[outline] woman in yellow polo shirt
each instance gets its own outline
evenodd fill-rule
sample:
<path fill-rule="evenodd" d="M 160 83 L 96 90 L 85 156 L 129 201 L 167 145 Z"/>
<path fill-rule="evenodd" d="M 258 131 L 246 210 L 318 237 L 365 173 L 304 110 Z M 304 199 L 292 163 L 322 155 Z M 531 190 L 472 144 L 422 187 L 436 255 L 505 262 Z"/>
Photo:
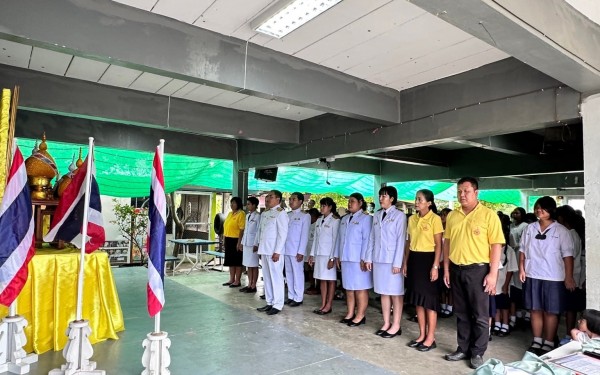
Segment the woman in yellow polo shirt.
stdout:
<path fill-rule="evenodd" d="M 241 242 L 246 221 L 241 198 L 237 197 L 233 197 L 230 201 L 231 210 L 225 220 L 223 228 L 225 255 L 224 266 L 229 266 L 230 280 L 222 285 L 231 287 L 229 288 L 241 287 L 241 279 L 243 256 L 243 248 Z"/>
<path fill-rule="evenodd" d="M 420 333 L 418 338 L 410 341 L 407 345 L 423 352 L 436 348 L 435 333 L 439 308 L 439 293 L 437 280 L 439 276 L 439 265 L 442 247 L 442 238 L 443 228 L 441 219 L 437 214 L 437 210 L 434 200 L 434 195 L 430 190 L 424 189 L 417 192 L 415 200 L 416 213 L 409 218 L 403 268 L 403 272 L 406 278 L 407 288 L 406 301 L 416 306 L 417 316 Z"/>

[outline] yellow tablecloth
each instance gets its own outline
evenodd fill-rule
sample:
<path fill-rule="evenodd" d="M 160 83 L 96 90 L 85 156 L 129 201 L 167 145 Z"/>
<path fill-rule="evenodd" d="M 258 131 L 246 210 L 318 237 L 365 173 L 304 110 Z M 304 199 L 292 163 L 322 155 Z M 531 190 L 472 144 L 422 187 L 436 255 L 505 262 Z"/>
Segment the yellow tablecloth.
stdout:
<path fill-rule="evenodd" d="M 75 319 L 76 312 L 77 282 L 80 255 L 72 250 L 38 250 L 29 265 L 29 275 L 28 280 L 17 300 L 17 312 L 28 320 L 28 325 L 25 330 L 27 340 L 26 351 L 40 354 L 52 349 L 57 350 L 63 349 L 67 342 L 66 330 L 69 323 Z M 107 253 L 98 251 L 86 255 L 82 316 L 90 322 L 91 334 L 89 338 L 92 344 L 109 339 L 118 339 L 117 332 L 124 331 L 124 320 Z M 6 307 L 0 306 L 0 316 L 6 316 L 9 311 Z"/>

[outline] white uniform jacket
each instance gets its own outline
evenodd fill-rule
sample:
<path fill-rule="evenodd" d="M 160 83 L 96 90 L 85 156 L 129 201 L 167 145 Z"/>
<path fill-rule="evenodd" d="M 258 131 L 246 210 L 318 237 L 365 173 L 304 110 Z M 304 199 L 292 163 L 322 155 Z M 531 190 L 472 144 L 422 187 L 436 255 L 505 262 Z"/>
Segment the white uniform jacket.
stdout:
<path fill-rule="evenodd" d="M 300 208 L 288 213 L 289 223 L 289 227 L 285 247 L 285 255 L 294 256 L 298 254 L 305 255 L 307 246 L 311 221 L 310 214 L 303 212 Z"/>
<path fill-rule="evenodd" d="M 258 254 L 261 255 L 283 254 L 286 239 L 288 231 L 288 224 L 289 220 L 287 214 L 281 207 L 277 206 L 262 213 L 260 221 L 259 230 L 254 243 L 258 246 Z"/>
<path fill-rule="evenodd" d="M 334 258 L 335 246 L 339 229 L 339 224 L 340 220 L 334 217 L 332 213 L 325 218 L 321 217 L 316 221 L 315 235 L 310 255 L 314 257 L 319 256 L 326 256 L 330 258 Z"/>
<path fill-rule="evenodd" d="M 349 213 L 341 219 L 338 237 L 334 257 L 339 258 L 341 261 L 358 262 L 365 259 L 369 244 L 373 218 L 368 214 L 362 211 L 358 211 L 353 214 Z"/>
<path fill-rule="evenodd" d="M 394 206 L 392 206 L 386 210 L 381 209 L 374 214 L 373 223 L 369 245 L 365 258 L 365 262 L 382 263 L 391 263 L 393 267 L 401 267 L 403 260 L 407 224 L 406 215 Z M 387 212 L 386 218 L 382 220 L 383 212 Z"/>
<path fill-rule="evenodd" d="M 249 247 L 254 246 L 257 233 L 258 233 L 260 222 L 260 214 L 255 211 L 246 215 L 246 223 L 242 239 L 242 245 Z"/>

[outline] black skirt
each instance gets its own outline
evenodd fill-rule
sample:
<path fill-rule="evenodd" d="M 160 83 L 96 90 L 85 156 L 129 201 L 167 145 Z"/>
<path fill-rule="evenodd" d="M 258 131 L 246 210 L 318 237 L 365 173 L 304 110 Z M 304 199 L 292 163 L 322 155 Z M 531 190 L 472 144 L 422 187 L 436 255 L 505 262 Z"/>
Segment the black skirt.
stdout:
<path fill-rule="evenodd" d="M 408 259 L 406 285 L 407 283 L 407 292 L 405 299 L 408 303 L 438 312 L 440 308 L 439 295 L 439 286 L 438 281 L 430 281 L 430 272 L 432 268 L 435 257 L 435 252 L 419 252 L 411 251 Z M 443 272 L 438 269 L 438 277 L 443 277 Z"/>
<path fill-rule="evenodd" d="M 243 260 L 243 251 L 238 251 L 237 248 L 238 238 L 225 237 L 224 240 L 225 253 L 224 266 L 233 267 L 241 267 Z"/>

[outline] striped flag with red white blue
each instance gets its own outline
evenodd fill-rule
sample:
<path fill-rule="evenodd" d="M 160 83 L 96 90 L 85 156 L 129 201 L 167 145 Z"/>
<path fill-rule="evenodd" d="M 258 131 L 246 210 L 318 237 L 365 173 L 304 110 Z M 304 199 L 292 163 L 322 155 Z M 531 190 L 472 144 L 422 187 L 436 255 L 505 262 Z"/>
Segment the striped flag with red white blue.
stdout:
<path fill-rule="evenodd" d="M 164 187 L 164 178 L 162 164 L 162 156 L 157 146 L 153 164 L 149 205 L 149 222 L 147 248 L 149 260 L 148 263 L 148 279 L 147 289 L 148 311 L 151 318 L 161 311 L 165 303 L 164 292 L 164 269 L 166 246 L 166 203 Z"/>
<path fill-rule="evenodd" d="M 50 230 L 44 238 L 45 242 L 52 242 L 56 240 L 63 240 L 71 243 L 80 249 L 82 242 L 82 232 L 84 220 L 85 194 L 87 189 L 86 182 L 86 177 L 89 155 L 73 177 L 71 182 L 64 191 L 53 217 Z M 105 241 L 105 231 L 103 225 L 103 220 L 101 210 L 101 201 L 99 189 L 97 181 L 95 177 L 95 167 L 92 153 L 90 184 L 90 194 L 88 214 L 87 236 L 85 247 L 85 252 L 90 253 L 102 246 Z"/>
<path fill-rule="evenodd" d="M 27 175 L 23 157 L 18 147 L 16 147 L 5 191 L 0 209 L 0 239 L 2 239 L 2 246 L 0 246 L 0 303 L 6 306 L 11 305 L 21 291 L 28 278 L 28 264 L 35 252 L 34 227 L 34 220 L 29 188 L 27 182 Z"/>

